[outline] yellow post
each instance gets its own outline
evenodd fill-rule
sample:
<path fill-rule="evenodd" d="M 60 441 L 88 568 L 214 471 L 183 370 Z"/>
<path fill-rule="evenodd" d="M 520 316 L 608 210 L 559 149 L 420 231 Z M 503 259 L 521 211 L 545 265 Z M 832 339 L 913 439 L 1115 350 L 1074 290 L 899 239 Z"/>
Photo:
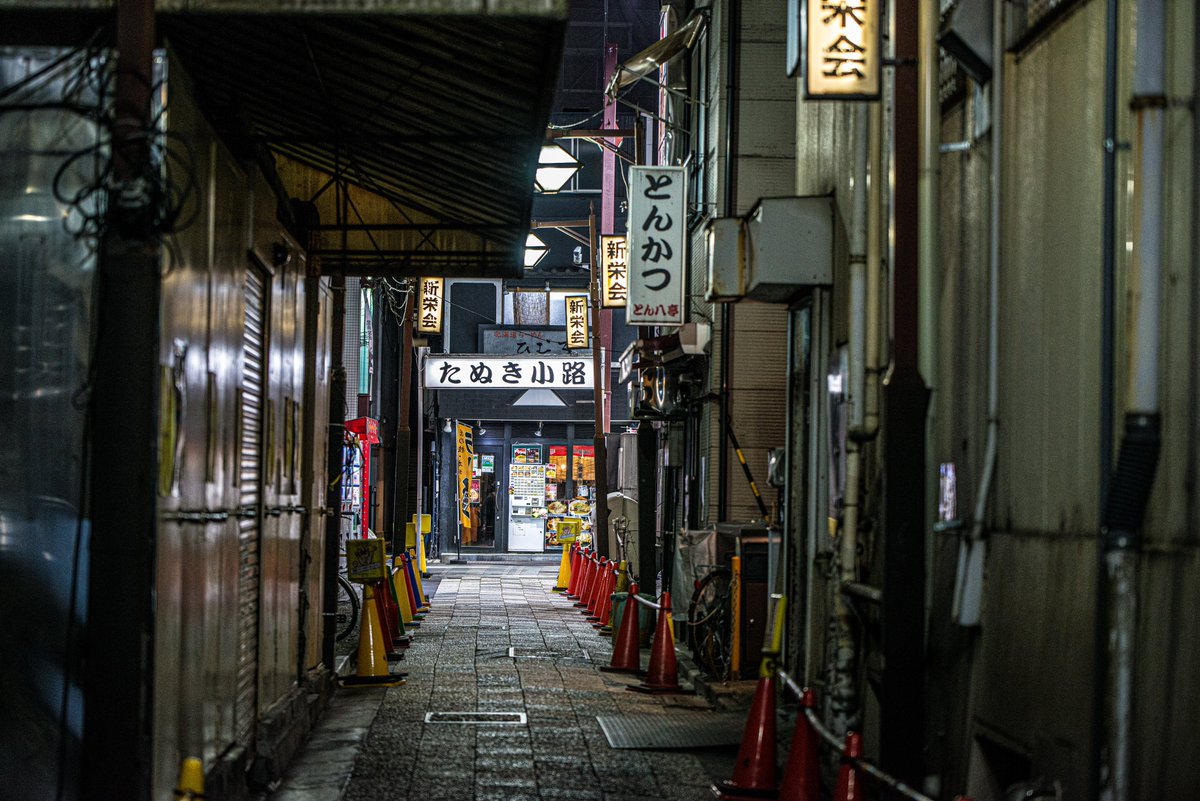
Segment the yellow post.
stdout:
<path fill-rule="evenodd" d="M 183 760 L 180 769 L 177 787 L 174 794 L 177 798 L 189 801 L 193 799 L 201 799 L 205 797 L 203 769 L 201 760 L 194 757 L 188 757 Z"/>
<path fill-rule="evenodd" d="M 760 667 L 759 678 L 769 678 L 775 675 L 777 661 L 782 651 L 786 605 L 786 597 L 782 595 L 772 595 L 774 602 L 772 632 L 770 642 L 763 648 L 763 657 Z"/>
<path fill-rule="evenodd" d="M 421 574 L 427 574 L 427 560 L 424 542 L 424 535 L 431 532 L 431 515 L 427 514 L 420 515 L 420 525 L 417 525 L 418 519 L 414 513 L 412 520 L 416 535 L 417 561 L 418 572 Z"/>
<path fill-rule="evenodd" d="M 732 624 L 730 672 L 733 677 L 740 678 L 741 662 L 741 617 L 742 613 L 740 595 L 741 569 L 741 558 L 734 555 L 731 559 L 731 600 Z"/>

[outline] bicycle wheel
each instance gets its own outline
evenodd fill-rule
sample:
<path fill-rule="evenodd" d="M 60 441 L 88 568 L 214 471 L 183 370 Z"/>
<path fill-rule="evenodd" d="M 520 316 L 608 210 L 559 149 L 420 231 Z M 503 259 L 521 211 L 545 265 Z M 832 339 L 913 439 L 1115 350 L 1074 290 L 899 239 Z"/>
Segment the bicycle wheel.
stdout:
<path fill-rule="evenodd" d="M 358 624 L 360 604 L 358 592 L 354 586 L 343 575 L 338 575 L 338 588 L 336 622 L 336 640 L 340 641 L 350 636 Z"/>
<path fill-rule="evenodd" d="M 689 608 L 687 637 L 689 647 L 698 665 L 712 677 L 723 680 L 727 678 L 730 664 L 732 623 L 730 599 L 732 578 L 731 569 L 718 566 L 705 575 L 696 585 Z"/>

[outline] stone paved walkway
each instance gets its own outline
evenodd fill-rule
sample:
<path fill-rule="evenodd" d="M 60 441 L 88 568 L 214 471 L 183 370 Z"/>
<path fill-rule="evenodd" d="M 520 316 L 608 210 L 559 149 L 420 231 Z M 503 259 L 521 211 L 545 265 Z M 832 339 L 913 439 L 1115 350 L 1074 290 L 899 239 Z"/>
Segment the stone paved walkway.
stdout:
<path fill-rule="evenodd" d="M 433 568 L 439 580 L 431 612 L 415 632 L 414 643 L 398 666 L 409 673 L 406 686 L 385 690 L 340 690 L 309 744 L 271 801 L 380 801 L 387 799 L 422 799 L 426 801 L 527 801 L 534 798 L 591 801 L 696 801 L 710 797 L 711 757 L 680 751 L 643 752 L 610 748 L 596 720 L 596 715 L 706 714 L 707 703 L 695 696 L 648 696 L 626 690 L 636 679 L 599 672 L 611 657 L 609 639 L 600 637 L 565 598 L 551 592 L 557 570 L 553 567 L 475 564 Z M 525 712 L 527 725 L 423 723 L 429 711 Z"/>

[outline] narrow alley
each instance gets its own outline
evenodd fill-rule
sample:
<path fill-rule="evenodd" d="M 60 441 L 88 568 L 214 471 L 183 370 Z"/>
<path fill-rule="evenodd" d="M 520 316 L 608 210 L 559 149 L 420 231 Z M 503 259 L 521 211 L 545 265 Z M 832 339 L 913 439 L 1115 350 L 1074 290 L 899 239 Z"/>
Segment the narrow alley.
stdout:
<path fill-rule="evenodd" d="M 668 720 L 686 719 L 698 728 L 731 730 L 739 738 L 744 715 L 716 712 L 701 695 L 648 695 L 626 690 L 640 681 L 635 677 L 600 672 L 612 656 L 610 639 L 599 636 L 567 598 L 553 592 L 557 566 L 469 563 L 430 567 L 431 611 L 414 633 L 411 645 L 392 669 L 409 673 L 405 685 L 389 689 L 341 689 L 270 801 L 371 801 L 406 798 L 434 801 L 564 799 L 691 801 L 711 796 L 710 782 L 733 765 L 734 747 L 693 752 L 678 750 L 618 750 L 610 747 L 596 716 L 619 716 L 653 727 Z M 501 712 L 525 714 L 526 724 L 428 723 L 430 712 Z"/>

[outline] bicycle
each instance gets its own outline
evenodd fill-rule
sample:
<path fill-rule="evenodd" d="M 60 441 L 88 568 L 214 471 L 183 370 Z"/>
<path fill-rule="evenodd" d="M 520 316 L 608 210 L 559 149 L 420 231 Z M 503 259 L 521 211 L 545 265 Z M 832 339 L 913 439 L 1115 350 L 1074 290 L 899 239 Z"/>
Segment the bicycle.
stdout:
<path fill-rule="evenodd" d="M 350 636 L 354 631 L 359 619 L 360 603 L 358 591 L 343 573 L 339 573 L 337 577 L 338 586 L 335 637 L 339 642 Z"/>
<path fill-rule="evenodd" d="M 724 565 L 702 565 L 710 570 L 696 582 L 689 607 L 687 622 L 687 641 L 696 663 L 710 675 L 719 680 L 728 680 L 731 662 L 733 623 L 732 616 L 733 578 L 731 568 Z"/>

